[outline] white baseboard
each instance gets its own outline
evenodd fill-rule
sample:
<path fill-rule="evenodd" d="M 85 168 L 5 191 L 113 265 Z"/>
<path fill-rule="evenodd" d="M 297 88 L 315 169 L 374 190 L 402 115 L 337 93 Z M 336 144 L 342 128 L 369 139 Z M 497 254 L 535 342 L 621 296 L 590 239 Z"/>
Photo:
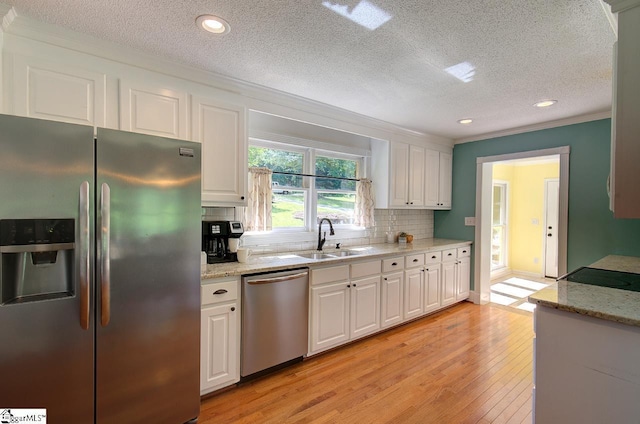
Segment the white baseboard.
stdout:
<path fill-rule="evenodd" d="M 468 300 L 474 303 L 475 304 L 484 305 L 490 302 L 489 298 L 485 299 L 482 299 L 480 293 L 473 291 L 471 291 Z"/>
<path fill-rule="evenodd" d="M 508 275 L 512 273 L 513 272 L 510 267 L 506 267 L 501 269 L 491 272 L 490 277 L 491 281 L 493 281 Z"/>
<path fill-rule="evenodd" d="M 537 273 L 533 272 L 516 270 L 512 270 L 512 274 L 516 276 L 526 277 L 533 278 L 538 278 L 536 279 L 544 278 L 544 275 Z"/>

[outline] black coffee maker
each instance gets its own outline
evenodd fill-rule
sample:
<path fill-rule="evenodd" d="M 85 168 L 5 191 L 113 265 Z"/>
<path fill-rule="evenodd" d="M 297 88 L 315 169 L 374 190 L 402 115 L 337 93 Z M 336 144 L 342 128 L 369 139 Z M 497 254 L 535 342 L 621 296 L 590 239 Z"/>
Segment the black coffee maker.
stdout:
<path fill-rule="evenodd" d="M 229 244 L 229 239 L 238 238 L 243 234 L 243 227 L 241 222 L 235 221 L 202 221 L 202 250 L 207 254 L 207 263 L 210 264 L 225 262 L 233 262 L 237 261 L 237 253 L 230 251 Z"/>

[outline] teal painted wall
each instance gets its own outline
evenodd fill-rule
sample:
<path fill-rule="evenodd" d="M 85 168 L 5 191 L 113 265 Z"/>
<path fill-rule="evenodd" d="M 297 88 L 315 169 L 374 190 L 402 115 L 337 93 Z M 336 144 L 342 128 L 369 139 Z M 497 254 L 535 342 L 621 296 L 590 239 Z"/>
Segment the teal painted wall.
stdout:
<path fill-rule="evenodd" d="M 462 239 L 475 241 L 475 227 L 464 227 L 464 216 L 475 216 L 476 158 L 482 157 L 564 146 L 570 146 L 569 187 L 568 270 L 588 265 L 609 254 L 640 256 L 640 220 L 622 220 L 613 218 L 606 189 L 606 182 L 610 168 L 610 119 L 596 121 L 455 145 L 453 155 L 452 205 L 451 211 L 436 211 L 434 215 L 434 236 L 440 238 Z"/>

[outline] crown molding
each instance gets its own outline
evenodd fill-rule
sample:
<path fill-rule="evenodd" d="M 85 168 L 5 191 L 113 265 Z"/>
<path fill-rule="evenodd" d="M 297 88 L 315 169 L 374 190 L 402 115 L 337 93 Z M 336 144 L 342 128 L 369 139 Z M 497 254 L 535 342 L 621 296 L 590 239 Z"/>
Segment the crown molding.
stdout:
<path fill-rule="evenodd" d="M 616 13 L 622 12 L 640 5 L 640 0 L 602 0 L 611 5 L 611 12 Z"/>
<path fill-rule="evenodd" d="M 617 15 L 612 12 L 611 7 L 604 2 L 604 0 L 600 0 L 599 2 L 608 21 L 614 35 L 617 40 L 618 36 L 618 19 Z"/>
<path fill-rule="evenodd" d="M 460 144 L 477 141 L 507 136 L 564 126 L 604 119 L 611 118 L 611 111 L 604 111 L 591 114 L 581 115 L 563 119 L 551 121 L 494 132 L 454 140 L 454 144 Z"/>
<path fill-rule="evenodd" d="M 0 16 L 2 16 L 2 21 L 0 24 L 0 32 L 5 32 L 8 27 L 12 24 L 17 15 L 15 9 L 4 4 L 0 3 Z"/>
<path fill-rule="evenodd" d="M 395 136 L 439 144 L 451 147 L 454 142 L 449 138 L 408 129 L 391 123 L 302 97 L 183 64 L 132 48 L 123 46 L 88 35 L 79 33 L 59 26 L 45 23 L 21 15 L 13 8 L 9 8 L 10 19 L 5 18 L 3 22 L 6 33 L 32 40 L 151 71 L 175 78 L 178 78 L 239 95 L 251 100 L 249 107 L 261 111 L 260 107 L 264 105 L 275 105 L 276 112 L 264 111 L 279 116 L 282 106 L 297 113 L 297 117 L 288 116 L 286 112 L 281 112 L 285 117 L 342 131 L 350 132 L 369 137 L 391 139 Z M 319 123 L 316 117 L 328 118 L 332 124 L 328 124 L 321 118 Z"/>

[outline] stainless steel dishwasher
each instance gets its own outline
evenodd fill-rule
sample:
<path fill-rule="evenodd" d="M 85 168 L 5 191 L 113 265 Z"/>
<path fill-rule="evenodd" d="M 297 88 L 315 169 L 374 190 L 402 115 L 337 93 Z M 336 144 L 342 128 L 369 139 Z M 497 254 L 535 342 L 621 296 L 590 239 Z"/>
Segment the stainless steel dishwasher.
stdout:
<path fill-rule="evenodd" d="M 242 306 L 241 377 L 245 377 L 290 361 L 302 358 L 308 351 L 308 292 L 308 268 L 279 272 L 242 276 Z"/>

